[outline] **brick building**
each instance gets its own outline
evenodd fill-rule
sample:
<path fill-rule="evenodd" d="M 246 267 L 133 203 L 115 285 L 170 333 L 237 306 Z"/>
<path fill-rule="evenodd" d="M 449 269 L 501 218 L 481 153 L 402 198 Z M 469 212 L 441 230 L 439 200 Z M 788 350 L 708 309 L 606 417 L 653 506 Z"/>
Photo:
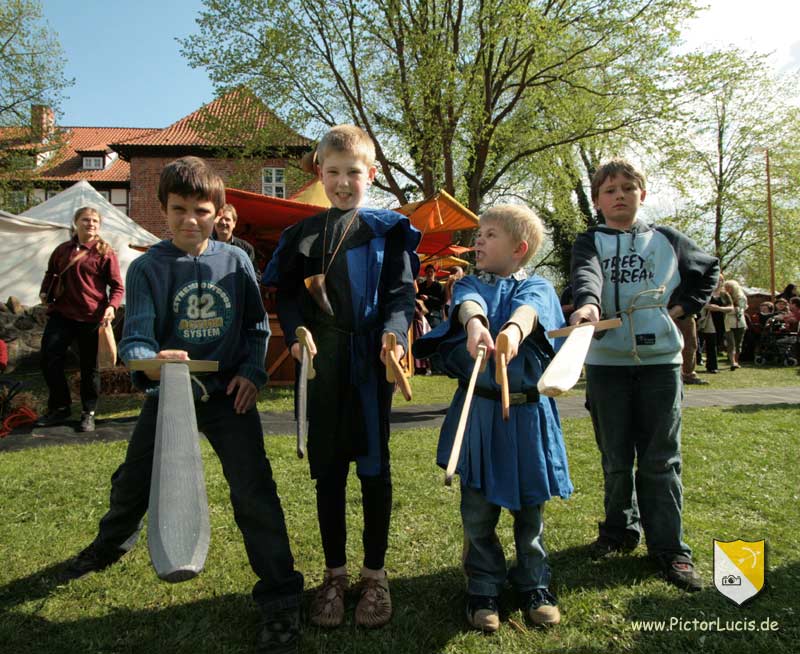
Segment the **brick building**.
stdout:
<path fill-rule="evenodd" d="M 0 198 L 0 207 L 13 211 L 41 202 L 84 178 L 112 203 L 148 230 L 160 237 L 166 236 L 166 225 L 160 214 L 156 194 L 159 175 L 165 164 L 181 156 L 194 155 L 207 159 L 226 181 L 226 185 L 278 197 L 289 197 L 309 181 L 309 176 L 298 169 L 299 159 L 313 147 L 311 141 L 287 127 L 250 90 L 239 87 L 165 128 L 56 127 L 52 110 L 39 106 L 32 107 L 32 119 L 30 128 L 0 128 L 0 150 L 29 158 L 30 162 L 5 198 Z"/>

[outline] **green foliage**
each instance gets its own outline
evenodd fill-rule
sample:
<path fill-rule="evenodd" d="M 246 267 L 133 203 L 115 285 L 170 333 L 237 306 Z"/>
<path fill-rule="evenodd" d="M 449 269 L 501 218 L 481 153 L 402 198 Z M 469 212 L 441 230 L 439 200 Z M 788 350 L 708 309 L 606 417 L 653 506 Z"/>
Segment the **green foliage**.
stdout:
<path fill-rule="evenodd" d="M 362 2 L 351 0 L 328 3 L 317 0 L 207 0 L 198 21 L 199 33 L 182 40 L 183 52 L 193 66 L 205 67 L 218 87 L 248 84 L 292 125 L 318 131 L 339 122 L 354 122 L 368 131 L 377 144 L 381 175 L 379 186 L 403 202 L 444 188 L 477 212 L 491 193 L 519 192 L 520 183 L 547 165 L 541 154 L 598 135 L 608 134 L 654 119 L 669 100 L 669 49 L 676 41 L 680 24 L 695 13 L 693 0 L 581 0 L 568 3 L 510 0 L 439 2 L 432 0 Z"/>
<path fill-rule="evenodd" d="M 734 50 L 690 54 L 681 61 L 686 81 L 702 95 L 672 121 L 664 121 L 665 130 L 660 145 L 663 155 L 661 169 L 682 197 L 683 203 L 675 218 L 675 223 L 717 256 L 728 276 L 740 276 L 749 285 L 769 287 L 767 220 L 767 190 L 764 151 L 768 147 L 772 163 L 772 198 L 778 277 L 790 281 L 800 276 L 797 255 L 798 210 L 794 196 L 800 159 L 796 136 L 800 123 L 800 113 L 795 102 L 800 88 L 798 75 L 774 75 L 765 56 Z"/>
<path fill-rule="evenodd" d="M 16 213 L 28 208 L 32 203 L 31 193 L 38 156 L 45 157 L 59 148 L 58 134 L 53 134 L 46 144 L 29 148 L 23 146 L 42 141 L 42 135 L 34 133 L 31 127 L 31 105 L 43 104 L 57 111 L 63 91 L 74 82 L 64 77 L 64 62 L 63 52 L 56 35 L 42 20 L 41 4 L 36 0 L 0 0 L 0 128 L 3 132 L 0 136 L 0 207 Z"/>
<path fill-rule="evenodd" d="M 54 32 L 42 21 L 41 4 L 36 0 L 3 0 L 0 4 L 0 125 L 20 125 L 29 123 L 31 104 L 46 104 L 56 109 L 63 90 L 74 82 L 63 76 L 64 59 L 62 50 Z"/>

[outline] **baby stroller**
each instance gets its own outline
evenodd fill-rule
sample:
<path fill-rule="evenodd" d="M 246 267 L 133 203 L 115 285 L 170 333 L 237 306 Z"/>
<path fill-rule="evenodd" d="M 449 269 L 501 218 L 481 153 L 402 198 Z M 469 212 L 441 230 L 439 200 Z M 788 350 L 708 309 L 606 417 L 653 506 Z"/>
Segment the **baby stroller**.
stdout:
<path fill-rule="evenodd" d="M 783 315 L 778 314 L 768 319 L 764 325 L 754 360 L 756 365 L 776 365 L 793 366 L 798 364 L 797 350 L 798 346 L 798 333 L 789 331 Z"/>

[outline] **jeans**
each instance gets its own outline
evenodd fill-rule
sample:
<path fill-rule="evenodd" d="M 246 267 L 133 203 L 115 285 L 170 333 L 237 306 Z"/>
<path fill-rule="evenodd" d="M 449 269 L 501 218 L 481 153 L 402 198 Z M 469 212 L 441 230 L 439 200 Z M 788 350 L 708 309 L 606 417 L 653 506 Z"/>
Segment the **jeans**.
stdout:
<path fill-rule="evenodd" d="M 98 333 L 98 323 L 85 323 L 68 319 L 56 312 L 49 315 L 42 338 L 41 347 L 41 370 L 49 390 L 48 411 L 71 406 L 71 397 L 65 373 L 65 363 L 68 350 L 73 341 L 77 339 L 80 363 L 80 393 L 83 412 L 95 412 L 100 389 L 100 374 L 97 365 Z"/>
<path fill-rule="evenodd" d="M 508 573 L 505 556 L 495 531 L 501 510 L 500 506 L 489 503 L 478 490 L 461 485 L 461 513 L 464 530 L 464 548 L 463 563 L 467 581 L 467 594 L 498 597 L 507 578 L 517 591 L 522 593 L 538 588 L 548 588 L 550 580 L 550 570 L 543 541 L 543 505 L 523 506 L 521 510 L 512 512 L 514 519 L 514 533 L 517 561 Z"/>
<path fill-rule="evenodd" d="M 679 554 L 691 555 L 691 549 L 682 541 L 682 497 L 680 441 L 682 384 L 679 365 L 625 366 L 586 365 L 587 398 L 602 462 L 605 490 L 604 497 L 605 521 L 599 524 L 600 534 L 617 543 L 638 540 L 640 532 L 644 531 L 649 554 L 669 558 Z"/>
<path fill-rule="evenodd" d="M 299 606 L 303 585 L 303 576 L 294 569 L 294 560 L 290 549 L 284 516 L 269 462 L 265 454 L 263 436 L 259 415 L 254 407 L 244 414 L 236 414 L 233 408 L 235 394 L 214 393 L 206 403 L 195 403 L 198 428 L 204 433 L 220 460 L 224 476 L 228 482 L 235 520 L 242 534 L 250 564 L 259 579 L 253 588 L 253 598 L 265 609 Z M 148 507 L 158 405 L 158 397 L 148 397 L 145 401 L 128 446 L 125 460 L 112 476 L 109 512 L 101 519 L 94 547 L 107 552 L 117 549 L 127 551 L 133 547 L 139 535 L 142 519 Z"/>

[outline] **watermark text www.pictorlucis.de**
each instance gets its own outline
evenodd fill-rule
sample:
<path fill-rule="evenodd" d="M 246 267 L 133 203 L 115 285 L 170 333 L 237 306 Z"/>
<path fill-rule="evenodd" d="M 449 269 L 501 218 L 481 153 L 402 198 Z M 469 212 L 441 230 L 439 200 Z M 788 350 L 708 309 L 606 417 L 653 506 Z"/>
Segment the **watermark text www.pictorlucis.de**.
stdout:
<path fill-rule="evenodd" d="M 686 618 L 673 616 L 667 619 L 653 620 L 642 620 L 632 621 L 631 626 L 632 631 L 649 632 L 776 632 L 780 629 L 778 621 L 770 618 L 758 619 L 728 619 L 719 617 L 706 619 L 694 618 Z"/>

